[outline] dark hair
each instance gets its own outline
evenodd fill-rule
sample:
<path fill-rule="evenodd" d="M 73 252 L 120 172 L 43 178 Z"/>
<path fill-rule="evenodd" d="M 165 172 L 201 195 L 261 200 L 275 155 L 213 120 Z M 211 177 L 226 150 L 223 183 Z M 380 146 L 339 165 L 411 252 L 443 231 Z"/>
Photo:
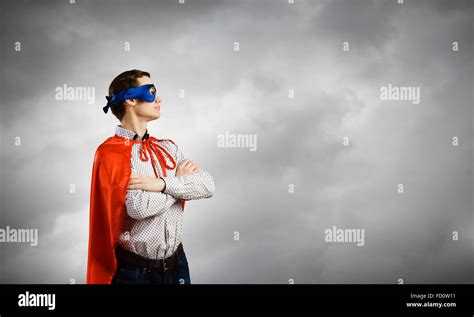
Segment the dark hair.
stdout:
<path fill-rule="evenodd" d="M 133 70 L 125 71 L 120 74 L 115 78 L 114 78 L 109 87 L 109 97 L 119 92 L 130 88 L 139 86 L 137 79 L 145 76 L 150 77 L 150 73 L 135 69 Z M 117 118 L 120 122 L 122 120 L 126 112 L 125 105 L 121 102 L 114 102 L 110 107 L 111 111 Z"/>

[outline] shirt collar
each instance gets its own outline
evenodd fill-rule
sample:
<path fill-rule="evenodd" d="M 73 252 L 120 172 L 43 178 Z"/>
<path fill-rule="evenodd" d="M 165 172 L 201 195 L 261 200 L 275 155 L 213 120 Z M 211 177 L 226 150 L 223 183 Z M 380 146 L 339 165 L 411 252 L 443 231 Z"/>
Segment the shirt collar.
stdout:
<path fill-rule="evenodd" d="M 115 135 L 131 140 L 140 140 L 140 139 L 139 135 L 135 133 L 135 132 L 122 127 L 119 125 L 117 125 Z M 148 139 L 149 135 L 147 131 L 149 130 L 146 130 L 144 135 L 142 139 L 141 140 L 143 141 L 147 139 Z"/>

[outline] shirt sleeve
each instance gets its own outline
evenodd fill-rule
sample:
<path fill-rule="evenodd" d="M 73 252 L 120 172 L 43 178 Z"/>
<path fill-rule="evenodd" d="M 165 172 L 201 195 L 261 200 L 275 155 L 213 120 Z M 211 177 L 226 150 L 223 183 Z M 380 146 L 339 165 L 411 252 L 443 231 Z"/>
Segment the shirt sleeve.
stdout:
<path fill-rule="evenodd" d="M 127 190 L 126 197 L 126 207 L 127 213 L 131 218 L 139 220 L 145 219 L 145 218 L 158 215 L 169 209 L 177 200 L 177 199 L 170 195 L 165 193 L 159 192 L 154 192 L 146 191 L 139 189 L 133 189 L 131 190 Z"/>
<path fill-rule="evenodd" d="M 165 188 L 164 193 L 168 194 L 178 199 L 189 200 L 208 198 L 212 197 L 215 191 L 215 186 L 213 178 L 209 172 L 201 169 L 201 171 L 190 175 L 182 176 L 170 176 L 162 177 L 165 183 Z M 174 155 L 176 159 L 176 168 L 184 160 L 184 156 L 178 146 L 174 144 Z"/>

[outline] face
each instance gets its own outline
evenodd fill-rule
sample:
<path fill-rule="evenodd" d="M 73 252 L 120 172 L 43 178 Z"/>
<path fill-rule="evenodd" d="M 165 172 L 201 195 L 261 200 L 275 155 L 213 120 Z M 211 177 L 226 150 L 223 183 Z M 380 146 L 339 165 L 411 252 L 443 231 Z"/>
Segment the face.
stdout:
<path fill-rule="evenodd" d="M 142 119 L 146 121 L 150 121 L 155 120 L 160 118 L 160 107 L 159 103 L 163 100 L 156 94 L 155 100 L 153 102 L 149 102 L 138 100 L 132 99 L 134 100 L 126 100 L 126 104 L 130 106 L 129 109 L 130 111 L 134 112 L 137 117 Z M 142 77 L 137 79 L 139 85 L 151 84 L 154 82 L 148 77 Z"/>

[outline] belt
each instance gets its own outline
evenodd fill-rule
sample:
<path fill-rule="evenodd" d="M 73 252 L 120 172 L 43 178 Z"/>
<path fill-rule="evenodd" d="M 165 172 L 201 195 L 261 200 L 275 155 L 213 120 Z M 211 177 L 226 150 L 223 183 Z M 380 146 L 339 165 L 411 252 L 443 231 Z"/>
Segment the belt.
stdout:
<path fill-rule="evenodd" d="M 162 268 L 166 270 L 178 264 L 178 256 L 183 254 L 184 252 L 181 242 L 177 250 L 170 257 L 163 259 L 148 259 L 138 255 L 130 251 L 126 250 L 119 246 L 116 247 L 115 252 L 118 262 L 124 265 L 129 266 L 133 266 L 147 268 Z"/>

